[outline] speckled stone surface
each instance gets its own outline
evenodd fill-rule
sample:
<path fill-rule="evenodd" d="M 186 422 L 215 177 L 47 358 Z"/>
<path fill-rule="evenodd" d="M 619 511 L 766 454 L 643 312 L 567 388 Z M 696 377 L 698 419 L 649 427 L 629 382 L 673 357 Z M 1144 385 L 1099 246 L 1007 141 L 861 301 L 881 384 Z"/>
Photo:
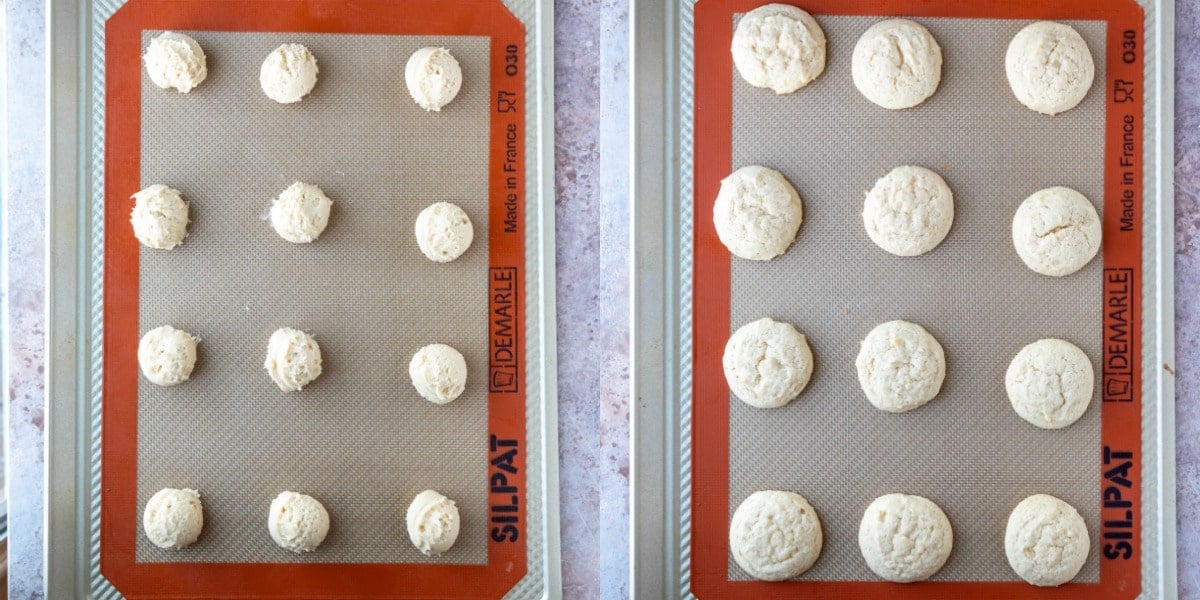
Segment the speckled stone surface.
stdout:
<path fill-rule="evenodd" d="M 555 2 L 556 160 L 559 352 L 561 513 L 564 597 L 571 598 L 624 598 L 628 596 L 628 436 L 629 268 L 627 147 L 628 85 L 628 3 L 623 0 L 572 0 Z M 7 170 L 3 175 L 9 205 L 3 217 L 10 264 L 5 310 L 11 334 L 3 339 L 8 354 L 11 566 L 10 599 L 43 598 L 41 568 L 43 447 L 44 223 L 44 6 L 42 0 L 5 0 L 3 47 L 8 56 Z"/>
<path fill-rule="evenodd" d="M 1176 375 L 1176 448 L 1178 572 L 1180 598 L 1200 599 L 1200 364 L 1197 360 L 1200 355 L 1200 3 L 1193 0 L 1177 0 L 1176 22 L 1175 157 L 1175 197 Z"/>
<path fill-rule="evenodd" d="M 556 3 L 556 185 L 557 199 L 561 500 L 565 598 L 627 598 L 628 456 L 628 274 L 627 51 L 628 3 L 623 0 L 561 0 Z M 2 339 L 8 388 L 8 488 L 11 542 L 9 596 L 15 600 L 41 598 L 43 438 L 44 232 L 44 8 L 42 0 L 6 0 L 2 7 L 6 105 L 3 185 L 7 210 L 1 215 L 7 264 L 3 310 L 7 326 Z M 1177 0 L 1176 81 L 1176 190 L 1177 476 L 1180 598 L 1200 598 L 1200 399 L 1200 366 L 1192 359 L 1200 354 L 1200 1 Z"/>

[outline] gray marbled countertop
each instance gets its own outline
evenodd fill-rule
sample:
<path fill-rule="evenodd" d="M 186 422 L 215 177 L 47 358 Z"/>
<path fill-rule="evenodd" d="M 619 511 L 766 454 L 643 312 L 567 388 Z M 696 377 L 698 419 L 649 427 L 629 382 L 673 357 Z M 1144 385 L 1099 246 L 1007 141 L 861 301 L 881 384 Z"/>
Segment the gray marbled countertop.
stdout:
<path fill-rule="evenodd" d="M 562 0 L 556 2 L 555 37 L 558 285 L 561 495 L 565 598 L 627 598 L 628 453 L 629 293 L 627 112 L 628 108 L 627 2 L 623 0 Z M 7 0 L 3 5 L 3 51 L 8 70 L 2 84 L 7 98 L 4 191 L 7 204 L 2 221 L 7 265 L 3 310 L 7 325 L 3 339 L 8 387 L 8 472 L 11 549 L 9 598 L 41 598 L 44 312 L 44 196 L 45 8 L 42 0 Z M 1177 0 L 1176 157 L 1177 480 L 1180 596 L 1200 599 L 1200 435 L 1200 365 L 1189 360 L 1200 353 L 1200 1 Z"/>

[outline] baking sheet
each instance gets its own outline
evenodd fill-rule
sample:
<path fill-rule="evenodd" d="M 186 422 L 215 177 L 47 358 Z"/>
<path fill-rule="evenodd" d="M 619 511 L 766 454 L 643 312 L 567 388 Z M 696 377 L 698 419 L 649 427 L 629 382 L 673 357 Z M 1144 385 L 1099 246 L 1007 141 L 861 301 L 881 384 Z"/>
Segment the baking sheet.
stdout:
<path fill-rule="evenodd" d="M 201 492 L 206 515 L 203 536 L 185 551 L 161 550 L 139 535 L 136 558 L 143 562 L 424 562 L 483 564 L 486 560 L 488 180 L 488 38 L 191 31 L 208 56 L 209 76 L 187 96 L 157 89 L 142 70 L 141 184 L 165 183 L 180 190 L 190 204 L 192 222 L 185 243 L 170 252 L 140 248 L 140 332 L 168 323 L 200 336 L 200 359 L 191 381 L 163 388 L 140 378 L 138 389 L 138 506 L 163 487 L 193 487 Z M 267 507 L 282 490 L 300 491 L 320 499 L 332 516 L 331 532 L 317 551 L 301 555 L 277 548 L 266 530 Z M 296 179 L 320 186 L 333 201 L 330 225 L 312 244 L 292 244 L 277 236 L 266 217 L 272 199 Z M 457 98 L 440 112 L 426 112 L 412 101 L 402 83 L 406 58 L 425 45 L 449 48 L 461 63 L 464 84 Z M 281 393 L 262 367 L 270 333 L 285 326 L 305 330 L 322 345 L 323 375 L 299 393 Z M 455 548 L 440 557 L 424 557 L 408 540 L 403 516 L 414 495 L 431 487 L 455 500 L 463 520 Z M 298 104 L 279 105 L 262 94 L 256 78 L 262 59 L 281 43 L 303 43 L 317 56 L 321 76 L 313 92 Z M 436 200 L 457 203 L 471 218 L 476 234 L 470 249 L 455 262 L 440 264 L 426 259 L 417 246 L 412 227 L 418 212 Z M 469 372 L 465 393 L 442 407 L 421 399 L 410 382 L 407 362 L 422 345 L 446 342 L 464 354 Z M 144 31 L 144 48 L 159 31 Z"/>
<path fill-rule="evenodd" d="M 756 489 L 786 489 L 803 494 L 819 512 L 825 537 L 823 554 L 802 580 L 876 580 L 862 558 L 856 537 L 863 510 L 878 496 L 895 491 L 929 497 L 945 510 L 954 527 L 954 552 L 933 580 L 1019 581 L 1006 560 L 1002 541 L 1008 515 L 1018 502 L 1032 493 L 1050 493 L 1070 503 L 1083 515 L 1092 538 L 1091 554 L 1075 582 L 1099 580 L 1099 487 L 1102 261 L 1099 256 L 1078 273 L 1056 279 L 1029 270 L 1012 249 L 1011 221 L 1018 204 L 1035 191 L 1060 184 L 1081 191 L 1103 216 L 1105 22 L 1070 21 L 1089 44 L 1096 67 L 1095 82 L 1080 106 L 1052 118 L 1029 111 L 1013 97 L 1004 76 L 1003 57 L 1010 39 L 1030 21 L 920 18 L 943 48 L 942 81 L 935 95 L 913 110 L 889 111 L 868 102 L 853 86 L 850 61 L 855 42 L 879 17 L 818 16 L 828 40 L 829 63 L 816 81 L 788 97 L 752 87 L 733 72 L 733 166 L 760 164 L 780 170 L 804 198 L 805 219 L 795 244 L 780 258 L 766 262 L 731 259 L 731 330 L 765 315 L 792 323 L 808 337 L 817 364 L 811 383 L 799 398 L 780 410 L 756 410 L 730 395 L 729 515 Z M 925 166 L 941 174 L 954 192 L 955 218 L 952 230 L 938 248 L 920 257 L 897 257 L 885 252 L 868 239 L 861 217 L 865 192 L 892 167 L 906 164 Z M 874 326 L 897 318 L 924 325 L 941 343 L 947 355 L 947 376 L 938 396 L 926 406 L 900 415 L 876 410 L 862 393 L 854 366 L 860 342 Z M 1024 345 L 1046 337 L 1068 339 L 1091 357 L 1097 379 L 1091 405 L 1078 423 L 1062 430 L 1043 430 L 1026 423 L 1011 408 L 1003 386 L 1008 363 Z M 729 557 L 729 578 L 752 579 Z"/>

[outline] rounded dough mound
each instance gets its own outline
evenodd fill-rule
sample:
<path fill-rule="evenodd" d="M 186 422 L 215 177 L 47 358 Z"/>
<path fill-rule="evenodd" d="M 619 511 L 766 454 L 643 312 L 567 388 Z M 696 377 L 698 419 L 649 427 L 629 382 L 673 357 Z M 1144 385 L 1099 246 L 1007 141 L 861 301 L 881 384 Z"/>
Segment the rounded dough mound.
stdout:
<path fill-rule="evenodd" d="M 753 87 L 768 88 L 779 94 L 792 93 L 811 82 L 824 71 L 826 60 L 826 38 L 817 21 L 808 13 L 796 7 L 783 4 L 769 4 L 745 13 L 737 24 L 731 46 L 732 60 L 742 78 Z"/>
<path fill-rule="evenodd" d="M 411 96 L 416 103 L 427 111 L 437 111 L 455 99 L 461 88 L 462 82 L 462 73 L 460 65 L 453 55 L 445 48 L 425 47 L 414 52 L 407 62 L 405 72 L 406 85 Z"/>
<path fill-rule="evenodd" d="M 937 572 L 949 558 L 953 545 L 953 532 L 950 522 L 938 505 L 924 497 L 894 493 L 882 496 L 873 501 L 864 512 L 859 531 L 859 546 L 865 561 L 872 571 L 883 579 L 902 583 L 926 580 Z"/>
<path fill-rule="evenodd" d="M 409 372 L 413 386 L 422 397 L 436 404 L 446 404 L 458 398 L 464 391 L 467 378 L 467 366 L 463 355 L 450 346 L 442 344 L 430 344 L 417 351 L 410 361 Z"/>
<path fill-rule="evenodd" d="M 938 246 L 950 231 L 954 216 L 953 194 L 943 178 L 933 171 L 917 166 L 899 166 L 877 181 L 866 197 L 863 214 L 864 227 L 872 241 L 885 251 L 900 256 L 916 256 L 926 253 Z"/>
<path fill-rule="evenodd" d="M 896 413 L 909 411 L 926 404 L 937 395 L 945 377 L 945 356 L 941 344 L 920 325 L 900 320 L 882 323 L 873 329 L 863 341 L 856 362 L 859 382 L 869 401 L 878 409 Z"/>
<path fill-rule="evenodd" d="M 1012 226 L 1013 243 L 1020 258 L 1033 271 L 1050 276 L 1065 276 L 1076 272 L 1089 263 L 1101 248 L 1102 224 L 1092 203 L 1081 193 L 1067 187 L 1051 187 L 1037 192 L 1025 199 L 1015 213 Z"/>
<path fill-rule="evenodd" d="M 309 243 L 318 238 L 327 226 L 331 210 L 332 202 L 318 186 L 300 182 L 295 182 L 274 199 L 270 211 L 270 217 L 273 228 L 284 239 L 293 243 Z"/>
<path fill-rule="evenodd" d="M 824 542 L 819 516 L 806 499 L 796 493 L 784 491 L 758 491 L 746 498 L 735 511 L 731 521 L 729 537 L 730 549 L 737 564 L 754 578 L 770 581 L 780 581 L 796 577 L 808 570 L 819 557 Z"/>
<path fill-rule="evenodd" d="M 1007 79 L 1016 98 L 1027 107 L 1042 114 L 1052 115 L 1067 111 L 1079 104 L 1086 95 L 1093 82 L 1095 69 L 1092 56 L 1086 43 L 1076 30 L 1068 25 L 1047 21 L 1029 24 L 1014 36 L 1007 49 L 1005 63 Z"/>
<path fill-rule="evenodd" d="M 410 540 L 419 551 L 426 555 L 440 555 L 448 551 L 456 541 L 460 530 L 460 515 L 454 501 L 434 490 L 425 490 L 416 496 L 408 508 L 406 515 L 407 530 Z"/>
<path fill-rule="evenodd" d="M 1066 427 L 1077 421 L 1088 408 L 1093 393 L 1094 371 L 1089 357 L 1075 345 L 1061 339 L 1043 339 L 1025 346 L 1012 360 L 1006 374 L 1005 386 L 1011 404 L 1016 413 L 1031 424 L 1044 429 L 1057 429 Z"/>
<path fill-rule="evenodd" d="M 288 392 L 300 390 L 322 374 L 322 360 L 320 348 L 316 340 L 304 332 L 293 328 L 281 328 L 270 336 L 264 367 L 281 391 Z"/>
<path fill-rule="evenodd" d="M 803 218 L 802 200 L 796 191 L 780 172 L 765 167 L 752 165 L 740 168 L 722 180 L 721 187 L 714 205 L 713 218 L 718 237 L 734 256 L 750 260 L 768 260 L 783 254 L 794 241 Z"/>
<path fill-rule="evenodd" d="M 152 495 L 143 512 L 143 528 L 148 539 L 157 547 L 167 549 L 180 549 L 192 544 L 199 538 L 203 527 L 203 512 L 199 494 L 196 490 L 165 488 Z"/>
<path fill-rule="evenodd" d="M 194 39 L 184 34 L 168 31 L 152 39 L 143 57 L 147 73 L 154 84 L 161 89 L 173 89 L 186 94 L 201 83 L 207 77 L 206 56 L 202 49 Z"/>
<path fill-rule="evenodd" d="M 162 386 L 173 386 L 188 380 L 194 368 L 197 358 L 197 339 L 189 333 L 175 328 L 169 325 L 164 325 L 149 331 L 140 339 L 137 356 L 141 372 L 150 382 Z"/>
<path fill-rule="evenodd" d="M 278 546 L 296 553 L 314 551 L 322 542 L 328 533 L 330 526 L 329 514 L 321 503 L 310 496 L 289 491 L 284 491 L 277 496 L 270 505 L 268 521 L 268 529 L 272 538 Z"/>
<path fill-rule="evenodd" d="M 877 23 L 865 31 L 856 44 L 852 57 L 852 75 L 855 86 L 868 100 L 884 108 L 896 110 L 917 106 L 935 93 L 941 78 L 942 54 L 938 42 L 924 26 L 910 20 L 894 19 Z"/>
<path fill-rule="evenodd" d="M 158 249 L 171 249 L 181 244 L 187 233 L 187 226 L 189 222 L 189 206 L 182 198 L 178 190 L 163 185 L 155 184 L 134 194 L 135 205 L 131 214 L 131 221 L 135 237 L 145 246 Z"/>
<path fill-rule="evenodd" d="M 415 233 L 419 248 L 426 257 L 435 262 L 449 262 L 455 260 L 468 250 L 473 240 L 473 226 L 467 214 L 457 205 L 446 202 L 437 202 L 420 211 L 415 223 Z"/>
<path fill-rule="evenodd" d="M 813 355 L 805 337 L 790 324 L 764 318 L 742 326 L 729 339 L 725 347 L 723 358 L 724 374 L 732 392 L 746 404 L 759 408 L 774 408 L 786 405 L 806 388 L 813 370 Z"/>
<path fill-rule="evenodd" d="M 1036 494 L 1021 501 L 1010 515 L 1005 535 L 1005 550 L 1010 565 L 1016 574 L 1026 581 L 1037 586 L 1058 586 L 1071 580 L 1076 576 L 1086 561 L 1090 547 L 1090 539 L 1086 523 L 1074 507 L 1053 496 L 1042 494 Z"/>
<path fill-rule="evenodd" d="M 263 62 L 260 71 L 260 84 L 263 91 L 271 100 L 285 104 L 298 102 L 312 91 L 316 83 L 319 70 L 315 56 L 302 44 L 283 44 L 271 52 Z"/>

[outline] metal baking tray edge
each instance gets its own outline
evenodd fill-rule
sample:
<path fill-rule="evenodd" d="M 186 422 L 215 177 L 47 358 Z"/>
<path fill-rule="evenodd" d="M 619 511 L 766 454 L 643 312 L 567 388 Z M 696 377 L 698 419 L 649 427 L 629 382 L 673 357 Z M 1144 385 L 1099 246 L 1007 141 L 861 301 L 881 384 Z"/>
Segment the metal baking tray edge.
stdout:
<path fill-rule="evenodd" d="M 682 394 L 680 382 L 690 379 L 690 330 L 681 330 L 681 324 L 690 322 L 690 292 L 684 284 L 690 272 L 691 216 L 680 204 L 691 200 L 680 188 L 690 189 L 690 148 L 679 123 L 691 117 L 690 102 L 681 96 L 680 84 L 693 78 L 690 54 L 681 45 L 696 0 L 648 0 L 635 3 L 630 28 L 631 65 L 631 176 L 634 206 L 631 237 L 634 259 L 632 302 L 631 457 L 630 576 L 634 598 L 694 597 L 689 590 L 690 488 L 690 441 L 679 434 L 690 426 L 690 394 Z M 1144 464 L 1143 575 L 1142 599 L 1177 597 L 1176 566 L 1174 364 L 1174 191 L 1173 187 L 1174 117 L 1174 0 L 1136 0 L 1145 10 L 1147 143 L 1144 152 L 1143 447 Z"/>
<path fill-rule="evenodd" d="M 101 592 L 92 595 L 92 582 L 102 577 L 91 552 L 98 542 L 91 527 L 93 506 L 91 491 L 99 489 L 97 464 L 88 458 L 98 456 L 99 440 L 92 427 L 99 422 L 100 376 L 90 370 L 100 351 L 100 313 L 91 309 L 100 299 L 100 252 L 93 252 L 92 238 L 103 233 L 102 194 L 90 184 L 102 169 L 102 158 L 89 151 L 102 134 L 102 125 L 92 119 L 92 103 L 99 100 L 97 82 L 102 80 L 102 62 L 89 42 L 105 25 L 100 15 L 111 15 L 126 0 L 96 0 L 86 3 L 52 0 L 47 11 L 48 60 L 47 145 L 47 327 L 45 491 L 44 588 L 46 598 L 117 598 L 121 595 L 105 582 Z M 526 185 L 527 351 L 526 368 L 530 399 L 526 413 L 529 439 L 541 452 L 529 456 L 528 496 L 530 500 L 528 574 L 509 592 L 509 597 L 560 599 L 562 591 L 559 539 L 557 422 L 553 113 L 553 3 L 549 0 L 502 0 L 527 27 L 528 73 L 526 80 Z"/>

